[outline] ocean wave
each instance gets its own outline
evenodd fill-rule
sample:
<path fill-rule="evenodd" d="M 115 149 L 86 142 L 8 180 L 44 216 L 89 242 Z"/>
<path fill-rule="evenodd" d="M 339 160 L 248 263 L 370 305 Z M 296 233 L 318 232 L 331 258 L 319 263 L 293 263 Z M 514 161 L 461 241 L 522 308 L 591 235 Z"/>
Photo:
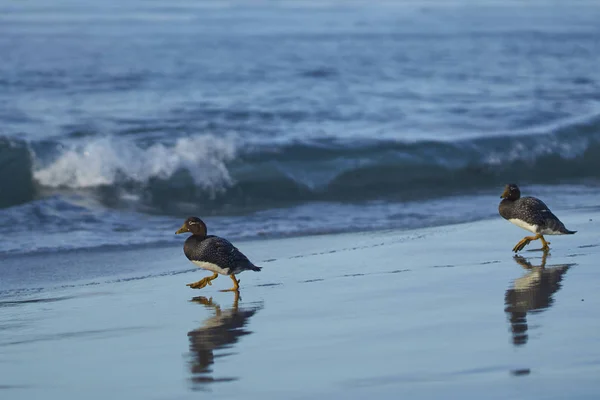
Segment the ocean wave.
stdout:
<path fill-rule="evenodd" d="M 11 239 L 0 242 L 0 255 L 14 253 L 28 253 L 44 251 L 67 250 L 113 245 L 120 246 L 167 243 L 173 240 L 173 228 L 179 221 L 171 217 L 157 216 L 150 217 L 139 213 L 123 211 L 117 212 L 90 204 L 83 198 L 72 197 L 67 199 L 60 196 L 51 196 L 6 209 L 0 210 L 0 235 Z M 32 232 L 40 233 L 37 237 Z"/>
<path fill-rule="evenodd" d="M 40 185 L 51 188 L 69 188 L 73 189 L 106 186 L 127 182 L 146 184 L 152 179 L 169 179 L 179 171 L 185 170 L 195 185 L 209 191 L 217 192 L 229 185 L 232 180 L 225 164 L 234 158 L 236 149 L 232 138 L 222 139 L 206 136 L 180 138 L 171 146 L 158 143 L 145 148 L 139 146 L 130 141 L 107 137 L 91 140 L 82 144 L 75 144 L 67 148 L 54 160 L 46 165 L 38 161 L 39 165 L 33 173 L 33 177 Z"/>
<path fill-rule="evenodd" d="M 551 184 L 556 183 L 578 183 L 600 178 L 600 115 L 562 125 L 546 133 L 496 136 L 449 142 L 436 141 L 398 142 L 386 140 L 365 140 L 348 143 L 325 139 L 306 142 L 248 143 L 237 137 L 221 137 L 203 135 L 180 138 L 169 143 L 139 144 L 128 138 L 82 138 L 68 145 L 61 143 L 25 143 L 6 140 L 0 141 L 0 165 L 11 164 L 15 167 L 1 169 L 0 186 L 15 188 L 11 195 L 3 197 L 2 207 L 20 203 L 51 194 L 70 193 L 93 199 L 108 207 L 125 207 L 156 214 L 176 214 L 200 212 L 204 215 L 236 213 L 315 201 L 351 202 L 377 200 L 409 200 L 440 197 L 493 188 L 508 182 Z"/>

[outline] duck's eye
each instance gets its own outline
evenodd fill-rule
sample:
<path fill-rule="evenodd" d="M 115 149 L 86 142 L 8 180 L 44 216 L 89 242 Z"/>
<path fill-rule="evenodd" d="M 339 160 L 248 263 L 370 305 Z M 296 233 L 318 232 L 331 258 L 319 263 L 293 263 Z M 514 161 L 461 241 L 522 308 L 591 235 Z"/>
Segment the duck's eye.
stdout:
<path fill-rule="evenodd" d="M 190 221 L 189 220 L 188 225 L 194 225 L 199 223 L 195 221 L 194 221 Z"/>

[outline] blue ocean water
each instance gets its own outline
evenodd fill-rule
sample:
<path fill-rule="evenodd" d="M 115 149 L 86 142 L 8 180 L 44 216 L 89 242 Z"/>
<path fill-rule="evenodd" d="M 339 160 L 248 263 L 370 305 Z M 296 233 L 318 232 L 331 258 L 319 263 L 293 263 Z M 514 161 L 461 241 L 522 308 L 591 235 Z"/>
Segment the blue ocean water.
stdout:
<path fill-rule="evenodd" d="M 521 184 L 524 193 L 542 196 L 553 209 L 598 206 L 600 180 L 600 3 L 583 1 L 497 2 L 493 1 L 403 2 L 267 2 L 125 1 L 87 2 L 0 2 L 0 235 L 0 255 L 106 246 L 127 246 L 174 242 L 174 232 L 188 214 L 204 217 L 211 232 L 232 238 L 269 237 L 390 228 L 413 228 L 494 217 L 502 186 L 509 181 Z"/>

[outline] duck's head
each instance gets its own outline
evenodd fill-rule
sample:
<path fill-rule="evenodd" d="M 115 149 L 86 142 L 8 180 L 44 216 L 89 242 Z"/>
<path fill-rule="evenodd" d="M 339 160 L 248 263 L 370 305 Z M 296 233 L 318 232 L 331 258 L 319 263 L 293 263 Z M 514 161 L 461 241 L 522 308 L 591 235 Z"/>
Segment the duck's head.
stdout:
<path fill-rule="evenodd" d="M 516 184 L 507 184 L 505 187 L 504 191 L 500 197 L 504 199 L 513 200 L 517 200 L 519 199 L 521 194 L 520 190 Z"/>
<path fill-rule="evenodd" d="M 186 219 L 186 220 L 179 230 L 176 231 L 175 234 L 179 234 L 183 233 L 188 232 L 192 233 L 193 235 L 202 236 L 206 236 L 207 232 L 206 224 L 198 217 L 190 217 Z"/>

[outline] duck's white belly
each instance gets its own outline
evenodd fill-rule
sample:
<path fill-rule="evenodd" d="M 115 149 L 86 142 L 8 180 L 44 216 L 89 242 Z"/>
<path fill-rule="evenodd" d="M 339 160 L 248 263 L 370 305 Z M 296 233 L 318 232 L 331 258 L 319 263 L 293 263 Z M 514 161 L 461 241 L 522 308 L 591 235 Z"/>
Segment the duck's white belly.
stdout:
<path fill-rule="evenodd" d="M 509 223 L 510 222 L 526 230 L 530 231 L 534 233 L 537 233 L 538 225 L 533 225 L 526 222 L 520 219 L 509 219 Z"/>
<path fill-rule="evenodd" d="M 200 268 L 214 272 L 225 275 L 228 275 L 229 269 L 224 269 L 215 264 L 207 262 L 191 260 L 190 261 Z"/>

